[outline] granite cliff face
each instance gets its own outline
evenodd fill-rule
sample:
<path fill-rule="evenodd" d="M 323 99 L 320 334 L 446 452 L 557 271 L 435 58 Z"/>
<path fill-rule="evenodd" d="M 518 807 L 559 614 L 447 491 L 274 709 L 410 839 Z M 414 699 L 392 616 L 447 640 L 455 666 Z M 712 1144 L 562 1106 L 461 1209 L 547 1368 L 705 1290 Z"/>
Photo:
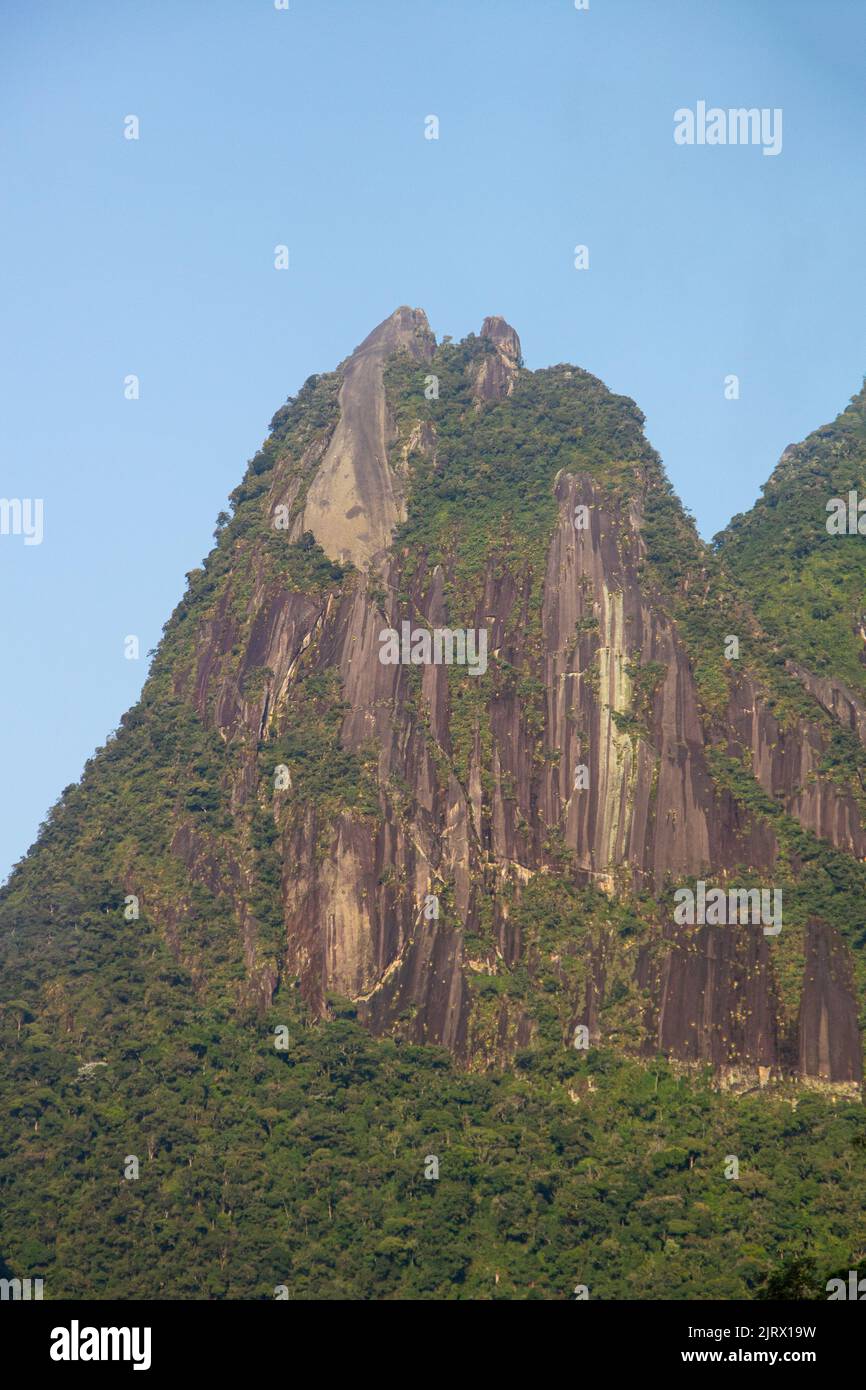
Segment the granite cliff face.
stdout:
<path fill-rule="evenodd" d="M 638 411 L 578 368 L 524 369 L 517 334 L 502 318 L 486 318 L 478 337 L 437 346 L 422 310 L 399 308 L 331 376 L 316 378 L 274 420 L 274 433 L 235 496 L 236 515 L 169 626 L 145 703 L 155 719 L 165 700 L 190 713 L 224 753 L 211 770 L 219 814 L 206 813 L 178 787 L 167 822 L 170 873 L 137 848 L 134 827 L 124 841 L 122 881 L 206 992 L 210 965 L 183 926 L 199 889 L 220 904 L 238 937 L 238 1003 L 278 1015 L 281 994 L 295 982 L 316 1014 L 338 995 L 375 1031 L 447 1046 L 469 1067 L 509 1061 L 543 1028 L 558 1030 L 566 1047 L 581 1024 L 592 1041 L 710 1066 L 732 1084 L 760 1084 L 780 1076 L 856 1090 L 862 1074 L 855 936 L 797 887 L 817 851 L 831 856 L 826 891 L 840 862 L 858 872 L 866 847 L 858 788 L 826 766 L 837 726 L 864 742 L 865 709 L 844 685 L 790 662 L 784 675 L 803 697 L 792 713 L 761 666 L 712 651 L 723 696 L 711 701 L 698 673 L 706 657 L 683 613 L 698 602 L 744 632 L 762 629 L 743 605 L 731 613 L 642 433 Z M 700 878 L 723 885 L 783 887 L 793 911 L 776 939 L 754 923 L 677 925 L 671 892 Z M 383 663 L 383 632 L 416 629 L 486 633 L 487 669 L 480 675 L 457 663 Z M 664 501 L 691 550 L 677 575 L 663 567 Z"/>
<path fill-rule="evenodd" d="M 294 521 L 294 539 L 310 531 L 332 558 L 364 566 L 379 560 L 389 545 L 396 525 L 404 516 L 401 481 L 388 465 L 393 426 L 388 417 L 383 381 L 383 365 L 390 355 L 403 350 L 421 362 L 432 355 L 433 339 L 423 311 L 401 308 L 370 334 L 345 363 L 339 398 L 340 415 L 326 452 L 309 487 L 303 507 Z"/>

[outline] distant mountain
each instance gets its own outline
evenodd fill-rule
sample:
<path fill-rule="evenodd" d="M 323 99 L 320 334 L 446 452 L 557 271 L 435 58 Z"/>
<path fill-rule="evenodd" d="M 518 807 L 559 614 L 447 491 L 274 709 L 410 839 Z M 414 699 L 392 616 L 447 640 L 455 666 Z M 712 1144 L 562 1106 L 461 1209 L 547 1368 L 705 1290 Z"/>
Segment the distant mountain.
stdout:
<path fill-rule="evenodd" d="M 866 384 L 834 422 L 787 449 L 763 490 L 763 497 L 746 516 L 737 516 L 716 539 L 717 547 L 779 652 L 783 653 L 821 703 L 854 732 L 862 735 L 866 687 L 866 552 L 861 542 L 866 534 Z M 853 506 L 853 533 L 848 527 L 848 511 Z"/>

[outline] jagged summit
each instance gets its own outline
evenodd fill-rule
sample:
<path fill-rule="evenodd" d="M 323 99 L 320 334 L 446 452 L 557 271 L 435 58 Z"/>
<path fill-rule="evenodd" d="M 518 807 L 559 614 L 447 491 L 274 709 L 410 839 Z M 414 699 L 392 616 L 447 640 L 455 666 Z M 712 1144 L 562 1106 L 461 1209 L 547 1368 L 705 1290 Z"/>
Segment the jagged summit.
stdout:
<path fill-rule="evenodd" d="M 504 399 L 512 393 L 517 376 L 521 357 L 520 340 L 515 330 L 501 317 L 493 316 L 484 319 L 480 336 L 494 344 L 496 351 L 494 356 L 485 358 L 480 365 L 476 378 L 475 389 L 479 405 L 486 402 Z"/>
<path fill-rule="evenodd" d="M 370 333 L 343 364 L 343 380 L 339 396 L 340 419 L 328 449 L 310 485 L 303 510 L 296 519 L 293 540 L 310 531 L 330 559 L 362 568 L 379 568 L 397 526 L 406 519 L 404 481 L 389 464 L 389 451 L 396 437 L 386 404 L 383 375 L 385 361 L 395 353 L 404 352 L 418 362 L 430 362 L 437 345 L 423 309 L 400 306 Z M 485 317 L 480 336 L 494 345 L 494 353 L 481 357 L 474 370 L 474 392 L 477 406 L 510 396 L 519 371 L 520 343 L 516 331 L 499 316 Z"/>
<path fill-rule="evenodd" d="M 430 327 L 428 316 L 423 308 L 401 305 L 377 325 L 354 351 L 358 353 L 372 347 L 384 346 L 391 352 L 410 346 L 414 340 L 425 339 L 435 345 L 435 337 Z M 483 321 L 479 335 L 490 340 L 512 357 L 519 358 L 521 354 L 519 337 L 515 329 L 500 315 L 488 315 Z"/>
<path fill-rule="evenodd" d="M 484 319 L 480 332 L 481 337 L 489 339 L 507 356 L 515 360 L 519 360 L 521 356 L 520 340 L 516 331 L 505 319 L 499 316 L 489 316 Z"/>
<path fill-rule="evenodd" d="M 332 560 L 365 568 L 380 561 L 397 525 L 405 516 L 401 484 L 389 466 L 388 455 L 393 433 L 386 408 L 383 378 L 384 361 L 395 352 L 405 351 L 418 361 L 430 360 L 436 343 L 423 310 L 401 306 L 377 326 L 345 361 L 339 398 L 340 418 L 324 458 L 309 487 L 304 507 L 297 517 L 293 539 L 309 531 Z"/>
<path fill-rule="evenodd" d="M 351 355 L 353 357 L 373 350 L 387 354 L 403 349 L 425 356 L 435 347 L 435 339 L 424 310 L 403 305 L 396 309 L 371 331 Z"/>

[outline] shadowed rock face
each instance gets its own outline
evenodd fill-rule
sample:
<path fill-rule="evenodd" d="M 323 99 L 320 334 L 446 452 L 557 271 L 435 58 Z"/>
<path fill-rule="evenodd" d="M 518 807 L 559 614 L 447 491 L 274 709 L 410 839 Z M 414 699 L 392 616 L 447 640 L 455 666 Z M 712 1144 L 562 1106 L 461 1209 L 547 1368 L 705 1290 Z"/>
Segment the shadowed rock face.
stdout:
<path fill-rule="evenodd" d="M 866 855 L 866 837 L 856 801 L 817 775 L 827 748 L 826 737 L 821 729 L 801 719 L 793 730 L 783 730 L 763 702 L 752 680 L 744 678 L 735 684 L 729 714 L 732 732 L 731 749 L 739 755 L 746 753 L 751 762 L 755 777 L 767 792 L 781 796 L 786 809 L 817 835 L 858 858 Z M 854 713 L 846 708 L 846 722 Z"/>
<path fill-rule="evenodd" d="M 687 1061 L 711 1063 L 716 1069 L 743 1068 L 776 1068 L 780 1064 L 777 1013 L 770 944 L 759 927 L 743 926 L 735 929 L 707 925 L 688 927 L 666 926 L 663 935 L 669 946 L 653 972 L 644 957 L 638 964 L 638 983 L 650 991 L 653 1000 L 648 1019 L 647 1055 L 660 1051 Z"/>
<path fill-rule="evenodd" d="M 229 790 L 237 814 L 260 792 L 255 749 L 283 725 L 301 661 L 314 672 L 338 672 L 342 693 L 341 747 L 355 754 L 374 755 L 379 811 L 374 817 L 299 806 L 288 816 L 275 794 L 272 811 L 280 829 L 286 975 L 297 975 L 307 1001 L 320 1010 L 329 991 L 351 998 L 372 1029 L 444 1045 L 471 1061 L 476 1038 L 465 941 L 489 911 L 499 959 L 511 966 L 529 962 L 512 906 L 526 882 L 559 869 L 560 845 L 569 851 L 576 883 L 655 893 L 690 876 L 722 876 L 742 865 L 771 877 L 779 848 L 770 829 L 714 786 L 707 757 L 713 743 L 749 760 L 759 783 L 805 826 L 851 855 L 866 855 L 866 841 L 855 799 L 816 774 L 825 750 L 825 733 L 805 720 L 783 731 L 748 675 L 734 683 L 724 725 L 709 728 L 702 714 L 691 664 L 676 624 L 640 580 L 646 546 L 639 504 L 621 505 L 589 475 L 562 470 L 552 483 L 557 517 L 537 562 L 543 581 L 539 629 L 532 628 L 530 568 L 504 568 L 491 558 L 480 578 L 473 622 L 488 631 L 491 665 L 530 671 L 543 691 L 540 716 L 504 681 L 488 687 L 466 768 L 457 770 L 454 695 L 446 666 L 410 668 L 380 662 L 380 634 L 408 614 L 434 628 L 452 624 L 453 561 L 413 563 L 388 546 L 405 512 L 401 478 L 388 459 L 397 438 L 384 393 L 383 364 L 396 351 L 428 362 L 435 344 L 422 311 L 402 308 L 376 329 L 344 363 L 339 418 L 309 486 L 293 536 L 310 530 L 332 560 L 351 560 L 362 573 L 323 597 L 288 591 L 264 573 L 241 605 L 230 586 L 199 631 L 193 678 L 177 688 L 240 754 Z M 857 1011 L 847 946 L 839 934 L 813 921 L 804 935 L 806 964 L 798 1022 L 782 1016 L 772 942 L 753 926 L 683 928 L 662 922 L 655 942 L 626 967 L 644 996 L 643 1049 L 726 1071 L 795 1072 L 821 1082 L 857 1083 L 861 1074 Z M 266 996 L 278 980 L 258 963 L 242 864 L 222 861 L 181 827 L 173 846 L 193 877 L 232 896 L 244 938 L 252 998 Z M 481 332 L 491 343 L 471 379 L 477 409 L 508 402 L 520 373 L 520 340 L 503 319 L 487 318 Z M 622 950 L 614 937 L 589 947 L 588 974 L 572 1015 L 600 1039 L 602 1005 Z M 502 1002 L 492 1045 L 502 1059 L 529 1040 L 533 1028 L 525 1015 Z M 814 692 L 821 704 L 862 734 L 863 712 L 842 688 L 825 681 Z M 447 886 L 454 906 L 435 920 L 423 919 L 425 898 Z M 432 457 L 436 434 L 428 424 L 413 431 L 411 446 Z M 267 679 L 250 695 L 247 676 L 265 670 Z M 638 700 L 639 672 L 655 673 Z"/>
<path fill-rule="evenodd" d="M 814 919 L 807 926 L 804 976 L 799 1023 L 799 1068 L 802 1075 L 822 1081 L 838 1081 L 857 1083 L 862 1082 L 862 1048 L 859 1031 L 850 956 L 837 931 Z"/>
<path fill-rule="evenodd" d="M 788 670 L 799 679 L 822 707 L 844 727 L 855 733 L 862 743 L 866 744 L 866 709 L 861 701 L 840 681 L 828 678 L 817 677 L 803 667 L 794 662 L 787 662 Z"/>

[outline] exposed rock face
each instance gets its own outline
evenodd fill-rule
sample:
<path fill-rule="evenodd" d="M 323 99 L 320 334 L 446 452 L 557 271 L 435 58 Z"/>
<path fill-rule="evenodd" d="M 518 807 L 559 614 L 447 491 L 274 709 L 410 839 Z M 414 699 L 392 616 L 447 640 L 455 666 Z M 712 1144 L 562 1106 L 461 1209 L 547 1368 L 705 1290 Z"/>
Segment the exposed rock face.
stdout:
<path fill-rule="evenodd" d="M 732 804 L 720 804 L 709 777 L 704 756 L 705 737 L 688 660 L 672 624 L 646 601 L 637 577 L 642 548 L 639 515 L 617 518 L 591 480 L 563 475 L 556 484 L 560 515 L 547 556 L 543 626 L 545 636 L 544 681 L 547 692 L 547 748 L 562 751 L 558 764 L 551 767 L 540 790 L 539 806 L 546 825 L 560 824 L 581 868 L 610 887 L 612 870 L 626 864 L 634 884 L 660 888 L 667 874 L 696 875 L 711 865 L 721 870 L 739 862 L 772 863 L 773 840 L 754 827 L 742 824 Z M 633 693 L 629 668 L 650 666 L 654 662 L 662 668 L 646 721 L 646 737 L 636 738 L 618 728 L 614 717 L 630 712 Z M 589 765 L 589 793 L 574 790 L 576 768 Z M 575 526 L 576 507 L 585 506 L 589 525 L 583 530 Z"/>
<path fill-rule="evenodd" d="M 670 946 L 653 973 L 645 957 L 639 962 L 638 981 L 651 992 L 650 1026 L 646 1050 L 649 1056 L 658 1050 L 686 1061 L 710 1063 L 719 1070 L 734 1067 L 742 1069 L 775 1068 L 779 1066 L 778 1013 L 769 942 L 758 927 L 746 926 L 733 929 L 704 925 L 691 927 L 666 926 L 663 936 Z"/>
<path fill-rule="evenodd" d="M 196 709 L 203 719 L 218 728 L 226 739 L 231 739 L 241 728 L 254 739 L 261 736 L 266 726 L 271 702 L 281 696 L 324 608 L 324 600 L 317 602 L 304 595 L 275 588 L 261 578 L 249 599 L 247 622 L 243 623 L 228 613 L 228 593 L 219 603 L 212 618 L 203 626 L 199 644 L 193 696 Z M 251 671 L 266 666 L 273 674 L 266 695 L 248 697 L 243 690 L 244 679 Z M 246 638 L 242 664 L 235 669 L 230 658 L 242 631 Z"/>
<path fill-rule="evenodd" d="M 843 682 L 830 678 L 817 677 L 796 662 L 788 662 L 788 670 L 800 680 L 821 706 L 843 726 L 855 733 L 862 743 L 866 744 L 866 707 L 847 687 Z"/>
<path fill-rule="evenodd" d="M 458 348 L 460 417 L 445 424 L 388 408 L 383 369 L 393 354 L 407 353 L 421 380 L 436 347 L 422 311 L 400 308 L 343 363 L 338 418 L 298 448 L 299 468 L 276 469 L 261 498 L 268 518 L 277 499 L 296 506 L 289 538 L 310 549 L 310 532 L 331 561 L 353 563 L 352 574 L 304 588 L 286 581 L 270 534 L 241 529 L 226 581 L 199 616 L 185 663 L 172 672 L 174 696 L 190 705 L 227 751 L 223 787 L 234 838 L 195 826 L 179 805 L 170 848 L 190 879 L 230 905 L 244 949 L 244 1001 L 263 1005 L 292 977 L 314 1010 L 324 1012 L 330 993 L 350 999 L 372 1029 L 445 1045 L 469 1063 L 504 1061 L 532 1039 L 536 1021 L 517 995 L 479 1008 L 477 979 L 516 969 L 534 978 L 541 952 L 519 909 L 527 890 L 559 875 L 574 887 L 654 901 L 638 950 L 608 924 L 586 937 L 578 983 L 557 947 L 551 966 L 567 999 L 562 1031 L 585 1022 L 593 1043 L 605 1041 L 613 988 L 630 992 L 640 1027 L 635 1050 L 761 1077 L 795 1073 L 822 1083 L 856 1084 L 863 1070 L 849 945 L 837 929 L 813 919 L 803 934 L 804 977 L 798 1003 L 782 1002 L 777 944 L 755 924 L 675 926 L 663 895 L 693 877 L 721 881 L 741 870 L 772 884 L 781 849 L 771 825 L 712 776 L 718 750 L 751 766 L 758 784 L 802 826 L 857 860 L 866 856 L 866 838 L 855 796 L 828 779 L 822 710 L 863 738 L 866 712 L 841 684 L 795 672 L 817 700 L 816 716 L 782 728 L 750 672 L 729 680 L 727 711 L 711 719 L 703 708 L 685 636 L 644 576 L 648 547 L 645 493 L 616 490 L 603 472 L 570 467 L 544 474 L 543 538 L 534 550 L 473 549 L 469 590 L 459 546 L 391 545 L 416 476 L 430 490 L 442 448 L 459 459 L 463 443 L 488 420 L 496 459 L 533 449 L 546 418 L 529 416 L 518 336 L 502 318 L 485 318 L 479 343 Z M 365 768 L 373 789 L 362 805 L 325 788 L 317 799 L 276 787 L 261 760 L 332 682 L 338 686 L 333 755 Z M 440 666 L 383 663 L 381 634 L 406 619 L 432 629 L 468 624 L 487 635 L 490 666 L 484 681 Z M 584 416 L 563 426 L 569 445 L 588 435 L 614 467 L 625 433 L 613 399 L 596 383 Z M 279 868 L 271 870 L 280 948 L 267 945 L 255 901 L 261 837 L 254 818 L 265 818 Z M 164 902 L 161 917 L 173 950 L 194 970 L 176 907 Z M 318 753 L 319 725 L 297 753 L 296 776 Z M 483 489 L 457 469 L 453 486 L 484 502 Z"/>
<path fill-rule="evenodd" d="M 453 708 L 447 668 L 428 664 L 419 677 L 426 732 L 413 708 L 407 667 L 379 662 L 381 630 L 401 623 L 402 562 L 386 550 L 401 510 L 399 483 L 387 459 L 393 436 L 381 381 L 386 355 L 402 348 L 423 362 L 429 354 L 429 331 L 421 313 L 400 309 L 351 355 L 340 395 L 341 417 L 309 491 L 296 532 L 312 530 L 329 555 L 379 567 L 385 587 L 376 599 L 361 580 L 326 600 L 259 588 L 250 598 L 247 646 L 238 665 L 225 664 L 240 631 L 219 612 L 202 632 L 194 695 L 197 707 L 230 740 L 243 730 L 252 743 L 278 724 L 301 654 L 317 669 L 339 671 L 345 705 L 340 742 L 349 751 L 376 748 L 379 814 L 371 820 L 345 813 L 324 824 L 311 808 L 288 819 L 281 843 L 287 967 L 316 1008 L 330 991 L 349 997 L 376 1031 L 388 1030 L 399 1017 L 409 1036 L 471 1054 L 473 1028 L 463 940 L 491 899 L 498 950 L 509 965 L 520 963 L 524 949 L 507 907 L 512 891 L 555 866 L 551 832 L 571 851 L 579 882 L 657 892 L 667 883 L 748 865 L 771 874 L 777 850 L 773 834 L 714 787 L 707 765 L 708 741 L 690 663 L 675 625 L 644 591 L 639 574 L 644 547 L 639 507 L 618 508 L 590 477 L 562 472 L 553 485 L 559 513 L 545 554 L 540 633 L 530 630 L 528 574 L 487 570 L 475 616 L 499 662 L 533 668 L 546 694 L 540 729 L 517 693 L 500 690 L 488 699 L 489 746 L 476 735 L 465 780 L 453 769 Z M 795 1070 L 829 1082 L 860 1079 L 856 1010 L 845 944 L 810 925 L 798 1044 L 783 1037 L 770 942 L 757 926 L 677 928 L 668 924 L 654 956 L 641 951 L 633 977 L 647 996 L 645 1050 L 725 1069 Z M 734 685 L 727 737 L 731 750 L 751 757 L 758 781 L 806 825 L 851 853 L 863 854 L 866 841 L 853 799 L 814 775 L 823 753 L 822 734 L 804 722 L 793 732 L 781 730 L 746 677 Z M 497 349 L 483 357 L 473 388 L 480 403 L 507 400 L 518 371 L 519 341 L 503 319 L 487 319 L 482 331 Z M 420 566 L 411 582 L 409 610 L 432 627 L 449 625 L 447 568 Z M 594 947 L 585 996 L 577 1011 L 598 1040 L 608 961 L 616 960 L 616 943 Z M 532 1035 L 527 1019 L 502 1007 L 495 1042 L 504 1054 Z M 433 921 L 423 919 L 425 898 L 451 884 L 453 910 Z M 272 674 L 252 701 L 243 695 L 245 675 L 256 667 Z M 635 718 L 636 679 L 647 670 L 657 673 Z M 181 837 L 177 845 L 194 875 L 207 861 Z M 433 452 L 434 431 L 416 428 L 407 447 Z M 250 762 L 232 800 L 240 804 L 255 791 Z M 408 820 L 396 802 L 397 785 L 407 792 L 413 809 Z"/>
<path fill-rule="evenodd" d="M 826 752 L 826 740 L 819 728 L 801 719 L 794 730 L 783 730 L 764 704 L 753 682 L 744 678 L 735 684 L 729 716 L 733 732 L 732 747 L 738 753 L 747 752 L 751 759 L 754 774 L 764 789 L 773 795 L 780 795 L 787 810 L 817 835 L 861 859 L 866 855 L 866 837 L 856 801 L 819 775 L 821 763 Z M 855 712 L 853 706 L 846 702 L 845 717 L 849 727 Z M 836 703 L 842 692 L 825 690 L 829 702 Z"/>
<path fill-rule="evenodd" d="M 485 357 L 478 368 L 474 389 L 479 404 L 504 399 L 512 393 L 518 373 L 521 354 L 520 341 L 515 330 L 499 316 L 486 317 L 482 325 L 480 336 L 494 344 L 495 352 Z"/>
<path fill-rule="evenodd" d="M 808 925 L 806 936 L 806 954 L 799 1024 L 799 1068 L 802 1075 L 825 1082 L 838 1081 L 856 1083 L 862 1082 L 862 1046 L 859 1031 L 850 956 L 838 933 L 823 923 L 813 920 Z"/>
<path fill-rule="evenodd" d="M 340 420 L 321 465 L 311 484 L 294 535 L 311 532 L 331 559 L 364 567 L 379 559 L 390 543 L 394 527 L 405 516 L 401 485 L 389 466 L 388 455 L 393 433 L 386 406 L 383 379 L 383 363 L 392 353 L 403 350 L 422 360 L 431 355 L 433 340 L 424 311 L 400 307 L 361 343 L 346 363 L 340 398 Z"/>

